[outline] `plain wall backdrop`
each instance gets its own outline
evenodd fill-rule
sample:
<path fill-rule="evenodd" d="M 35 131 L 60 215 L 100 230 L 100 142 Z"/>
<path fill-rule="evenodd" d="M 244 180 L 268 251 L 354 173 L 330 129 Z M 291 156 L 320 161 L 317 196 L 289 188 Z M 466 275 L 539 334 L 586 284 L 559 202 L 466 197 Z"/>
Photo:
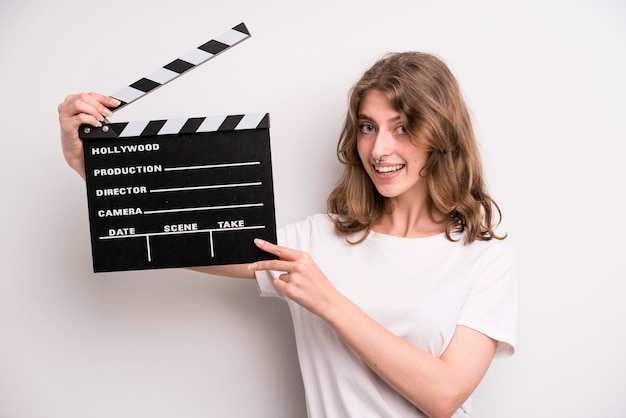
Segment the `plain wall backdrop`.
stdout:
<path fill-rule="evenodd" d="M 504 211 L 504 226 L 518 254 L 520 272 L 519 349 L 513 358 L 496 360 L 474 397 L 476 418 L 618 417 L 626 411 L 625 256 L 623 212 L 626 126 L 626 4 L 621 0 L 440 1 L 327 1 L 305 2 L 240 0 L 167 2 L 112 0 L 106 2 L 3 0 L 0 6 L 0 133 L 1 214 L 0 271 L 0 418 L 227 417 L 300 418 L 306 414 L 289 313 L 282 301 L 260 298 L 254 282 L 208 276 L 183 270 L 170 270 L 93 274 L 84 183 L 65 165 L 60 148 L 56 107 L 66 95 L 83 91 L 113 93 L 242 21 L 253 35 L 249 40 L 114 114 L 113 121 L 121 121 L 263 112 L 270 112 L 278 225 L 325 210 L 325 200 L 341 170 L 334 151 L 345 110 L 347 91 L 367 67 L 387 51 L 419 50 L 439 54 L 457 75 L 473 115 L 491 192 Z"/>

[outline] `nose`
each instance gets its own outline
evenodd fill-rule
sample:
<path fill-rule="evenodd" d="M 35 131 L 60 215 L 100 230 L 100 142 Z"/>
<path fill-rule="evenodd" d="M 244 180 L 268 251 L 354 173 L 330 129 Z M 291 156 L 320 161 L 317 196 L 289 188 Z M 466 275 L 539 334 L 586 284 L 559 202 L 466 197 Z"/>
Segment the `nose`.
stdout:
<path fill-rule="evenodd" d="M 391 147 L 392 143 L 392 134 L 386 130 L 380 129 L 376 136 L 372 147 L 371 154 L 374 159 L 380 159 L 385 156 L 390 154 Z"/>

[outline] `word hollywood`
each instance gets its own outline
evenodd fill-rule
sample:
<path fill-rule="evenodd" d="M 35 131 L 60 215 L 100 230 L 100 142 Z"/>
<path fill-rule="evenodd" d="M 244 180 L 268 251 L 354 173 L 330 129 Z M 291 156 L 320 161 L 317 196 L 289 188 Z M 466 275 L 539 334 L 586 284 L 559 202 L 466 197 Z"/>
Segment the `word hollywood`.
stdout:
<path fill-rule="evenodd" d="M 157 143 L 150 143 L 146 144 L 135 144 L 127 145 L 105 146 L 95 147 L 91 149 L 92 155 L 101 155 L 116 154 L 137 152 L 156 151 L 160 150 L 160 145 Z"/>

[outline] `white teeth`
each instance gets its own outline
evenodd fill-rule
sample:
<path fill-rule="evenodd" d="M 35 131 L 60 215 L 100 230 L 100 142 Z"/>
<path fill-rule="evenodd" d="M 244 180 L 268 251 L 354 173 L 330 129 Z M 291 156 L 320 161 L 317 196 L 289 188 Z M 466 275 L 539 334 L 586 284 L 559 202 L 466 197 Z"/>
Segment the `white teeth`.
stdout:
<path fill-rule="evenodd" d="M 383 166 L 385 167 L 379 166 L 375 166 L 375 170 L 378 172 L 383 173 L 388 173 L 399 170 L 405 166 L 403 165 L 397 165 L 393 166 Z"/>

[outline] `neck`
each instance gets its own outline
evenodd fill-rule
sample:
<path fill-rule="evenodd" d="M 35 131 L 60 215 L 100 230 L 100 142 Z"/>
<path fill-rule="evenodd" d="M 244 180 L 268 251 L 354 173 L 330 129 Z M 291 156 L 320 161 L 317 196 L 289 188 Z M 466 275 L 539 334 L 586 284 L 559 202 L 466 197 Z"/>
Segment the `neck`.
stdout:
<path fill-rule="evenodd" d="M 408 202 L 404 203 L 395 199 L 388 200 L 390 210 L 384 214 L 373 226 L 373 231 L 395 236 L 410 238 L 426 237 L 439 234 L 445 231 L 445 217 L 442 213 L 435 209 L 430 212 L 425 200 L 420 204 L 415 204 L 415 202 Z"/>

